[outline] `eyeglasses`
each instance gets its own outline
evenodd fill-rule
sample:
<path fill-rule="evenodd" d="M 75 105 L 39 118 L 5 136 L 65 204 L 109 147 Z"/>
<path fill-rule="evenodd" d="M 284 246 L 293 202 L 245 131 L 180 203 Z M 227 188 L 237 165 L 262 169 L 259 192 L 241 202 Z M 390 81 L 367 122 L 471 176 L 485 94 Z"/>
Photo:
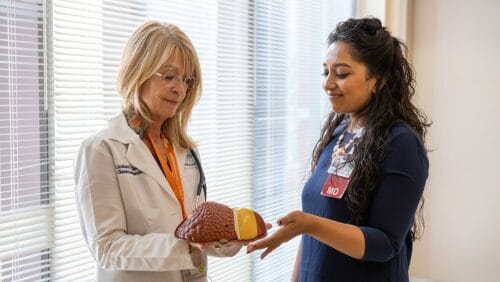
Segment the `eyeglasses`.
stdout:
<path fill-rule="evenodd" d="M 196 78 L 192 76 L 188 77 L 184 77 L 180 78 L 178 75 L 169 73 L 165 74 L 157 73 L 153 73 L 163 79 L 168 85 L 172 85 L 175 82 L 182 82 L 184 86 L 188 89 L 193 89 L 196 83 Z"/>

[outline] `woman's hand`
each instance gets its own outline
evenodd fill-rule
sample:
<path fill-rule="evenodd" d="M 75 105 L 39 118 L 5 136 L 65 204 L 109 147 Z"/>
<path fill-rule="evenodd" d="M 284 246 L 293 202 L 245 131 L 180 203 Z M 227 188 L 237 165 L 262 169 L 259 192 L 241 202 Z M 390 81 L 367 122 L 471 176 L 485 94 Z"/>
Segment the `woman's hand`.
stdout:
<path fill-rule="evenodd" d="M 293 211 L 277 221 L 278 226 L 281 226 L 281 228 L 273 234 L 262 239 L 248 244 L 247 249 L 247 253 L 251 253 L 255 250 L 262 249 L 266 250 L 260 255 L 261 259 L 265 258 L 266 256 L 283 243 L 286 242 L 300 234 L 304 233 L 307 228 L 308 224 L 307 219 L 308 214 L 300 211 Z"/>
<path fill-rule="evenodd" d="M 197 243 L 189 242 L 189 247 L 190 253 L 191 253 L 193 249 L 198 249 L 202 252 L 206 250 L 207 244 L 203 243 Z"/>
<path fill-rule="evenodd" d="M 219 249 L 224 249 L 224 248 L 228 249 L 237 247 L 241 248 L 241 246 L 245 244 L 240 242 L 239 242 L 235 244 L 230 242 L 229 243 L 211 242 L 206 243 L 202 243 L 188 242 L 189 246 L 190 254 L 194 249 L 198 249 L 202 252 L 206 251 L 208 249 L 206 248 Z M 272 228 L 272 224 L 269 223 L 265 223 L 266 229 L 268 230 Z"/>

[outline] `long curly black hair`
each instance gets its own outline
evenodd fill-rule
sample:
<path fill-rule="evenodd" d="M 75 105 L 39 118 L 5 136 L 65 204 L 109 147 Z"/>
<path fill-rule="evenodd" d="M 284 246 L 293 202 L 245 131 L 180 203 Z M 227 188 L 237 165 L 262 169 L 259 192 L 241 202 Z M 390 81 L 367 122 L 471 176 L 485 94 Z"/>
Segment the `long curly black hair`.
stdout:
<path fill-rule="evenodd" d="M 328 45 L 337 42 L 342 42 L 348 45 L 350 54 L 354 59 L 364 64 L 368 70 L 368 78 L 374 77 L 378 78 L 375 88 L 375 92 L 367 106 L 359 114 L 366 117 L 364 136 L 356 141 L 356 149 L 350 159 L 357 164 L 352 174 L 345 198 L 348 207 L 352 215 L 349 223 L 360 225 L 365 221 L 369 207 L 372 193 L 379 181 L 379 164 L 383 156 L 389 130 L 398 122 L 405 122 L 416 132 L 425 146 L 426 129 L 431 125 L 424 113 L 412 104 L 411 99 L 415 93 L 415 82 L 413 69 L 407 58 L 407 46 L 398 39 L 392 36 L 378 18 L 364 18 L 360 19 L 352 19 L 339 23 L 328 38 Z M 314 147 L 311 166 L 313 171 L 318 163 L 320 154 L 331 140 L 333 131 L 347 118 L 345 114 L 338 114 L 332 111 L 321 131 L 320 138 Z M 424 226 L 423 213 L 424 198 L 422 197 L 412 229 L 412 239 L 416 239 L 422 234 Z"/>

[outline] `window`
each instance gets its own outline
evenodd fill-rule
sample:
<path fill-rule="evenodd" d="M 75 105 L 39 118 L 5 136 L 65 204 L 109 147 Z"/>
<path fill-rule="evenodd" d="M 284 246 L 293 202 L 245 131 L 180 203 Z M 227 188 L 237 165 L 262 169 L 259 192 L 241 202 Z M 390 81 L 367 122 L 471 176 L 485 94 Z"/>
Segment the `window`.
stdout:
<path fill-rule="evenodd" d="M 321 87 L 321 61 L 326 45 L 326 36 L 335 23 L 353 14 L 355 1 L 215 0 L 171 1 L 155 0 L 99 0 L 90 2 L 82 0 L 11 0 L 0 4 L 0 273 L 0 281 L 90 280 L 94 274 L 94 263 L 82 239 L 74 201 L 73 160 L 81 141 L 107 124 L 107 120 L 120 111 L 120 99 L 115 90 L 115 81 L 122 50 L 131 32 L 148 18 L 178 24 L 192 40 L 201 60 L 204 87 L 201 100 L 195 108 L 189 128 L 190 134 L 198 143 L 207 178 L 209 200 L 218 201 L 233 207 L 252 207 L 272 223 L 292 209 L 300 209 L 300 192 L 305 179 L 312 148 L 318 136 L 321 118 L 327 113 Z M 297 240 L 281 247 L 262 262 L 257 255 L 249 256 L 243 251 L 232 259 L 209 258 L 209 274 L 213 281 L 265 281 L 288 280 L 295 256 Z"/>
<path fill-rule="evenodd" d="M 253 152 L 253 183 L 252 196 L 254 208 L 275 225 L 278 218 L 295 209 L 300 209 L 302 187 L 306 179 L 313 147 L 319 136 L 321 119 L 328 113 L 326 96 L 321 88 L 323 55 L 326 49 L 326 37 L 337 22 L 352 15 L 354 11 L 354 1 L 274 1 L 256 0 L 256 97 L 253 134 L 254 145 Z M 253 281 L 289 281 L 292 271 L 300 238 L 296 238 L 291 242 L 282 245 L 263 261 L 255 254 L 253 261 Z"/>
<path fill-rule="evenodd" d="M 50 209 L 51 197 L 49 190 L 48 165 L 49 161 L 46 77 L 46 62 L 44 54 L 45 49 L 44 6 L 42 1 L 5 1 L 0 3 L 0 277 L 1 281 L 43 280 L 48 278 L 49 259 L 52 231 L 48 223 L 52 221 L 52 213 Z"/>

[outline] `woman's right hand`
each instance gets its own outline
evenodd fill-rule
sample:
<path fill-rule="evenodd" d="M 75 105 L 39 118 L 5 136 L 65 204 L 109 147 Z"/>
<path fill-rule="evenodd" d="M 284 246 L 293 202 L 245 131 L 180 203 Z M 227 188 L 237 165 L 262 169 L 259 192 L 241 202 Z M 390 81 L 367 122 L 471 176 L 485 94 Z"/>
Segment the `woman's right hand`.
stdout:
<path fill-rule="evenodd" d="M 307 220 L 308 214 L 301 211 L 292 211 L 285 216 L 281 218 L 277 221 L 278 226 L 281 226 L 281 228 L 273 234 L 262 239 L 251 243 L 247 247 L 247 253 L 250 253 L 256 250 L 261 249 L 266 249 L 261 255 L 261 259 L 265 258 L 266 256 L 283 243 L 286 242 L 300 234 L 304 233 L 307 228 Z"/>

